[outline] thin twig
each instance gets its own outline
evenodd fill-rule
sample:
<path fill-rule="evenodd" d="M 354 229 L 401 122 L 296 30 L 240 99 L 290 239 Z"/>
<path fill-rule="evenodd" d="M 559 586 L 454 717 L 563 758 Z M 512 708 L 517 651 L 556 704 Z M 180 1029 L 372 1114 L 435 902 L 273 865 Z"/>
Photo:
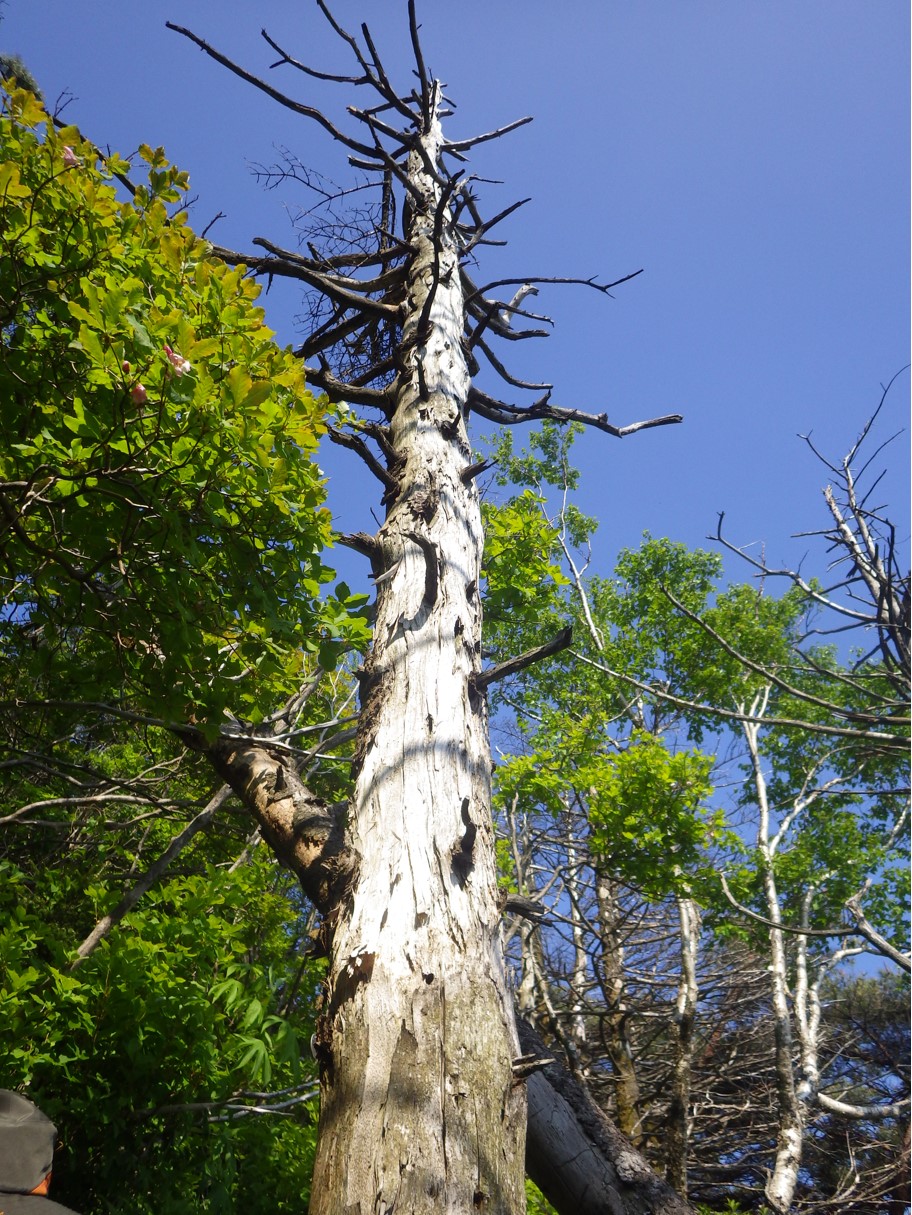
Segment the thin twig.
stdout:
<path fill-rule="evenodd" d="M 221 808 L 233 792 L 228 785 L 223 785 L 210 800 L 204 809 L 172 839 L 168 846 L 142 876 L 123 896 L 115 908 L 100 919 L 89 934 L 78 947 L 76 957 L 70 965 L 70 971 L 74 970 L 91 955 L 101 942 L 155 883 L 196 835 L 210 824 L 217 811 Z"/>

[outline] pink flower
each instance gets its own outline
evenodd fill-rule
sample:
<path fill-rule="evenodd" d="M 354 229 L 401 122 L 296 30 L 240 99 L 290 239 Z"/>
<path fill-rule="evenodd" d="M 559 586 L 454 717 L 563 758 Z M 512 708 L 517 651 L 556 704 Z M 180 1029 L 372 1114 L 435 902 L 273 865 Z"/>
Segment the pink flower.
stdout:
<path fill-rule="evenodd" d="M 130 395 L 134 405 L 141 406 L 148 403 L 148 394 L 146 389 L 142 383 L 137 383 L 132 387 Z"/>
<path fill-rule="evenodd" d="M 185 374 L 191 370 L 191 364 L 178 352 L 174 350 L 169 346 L 165 344 L 164 351 L 176 375 L 181 376 Z"/>
<path fill-rule="evenodd" d="M 127 359 L 122 362 L 122 369 L 124 373 L 129 373 L 130 369 L 131 369 L 131 365 Z"/>
<path fill-rule="evenodd" d="M 70 168 L 81 166 L 81 162 L 75 154 L 73 148 L 64 144 L 62 158 L 65 167 Z"/>

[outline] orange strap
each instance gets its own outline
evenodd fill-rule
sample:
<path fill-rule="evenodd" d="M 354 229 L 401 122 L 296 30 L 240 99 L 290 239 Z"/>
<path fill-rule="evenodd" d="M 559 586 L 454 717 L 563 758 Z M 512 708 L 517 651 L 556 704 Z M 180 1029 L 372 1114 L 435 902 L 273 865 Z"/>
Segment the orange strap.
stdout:
<path fill-rule="evenodd" d="M 32 1195 L 47 1196 L 50 1186 L 52 1174 L 49 1172 L 42 1182 L 30 1192 Z"/>

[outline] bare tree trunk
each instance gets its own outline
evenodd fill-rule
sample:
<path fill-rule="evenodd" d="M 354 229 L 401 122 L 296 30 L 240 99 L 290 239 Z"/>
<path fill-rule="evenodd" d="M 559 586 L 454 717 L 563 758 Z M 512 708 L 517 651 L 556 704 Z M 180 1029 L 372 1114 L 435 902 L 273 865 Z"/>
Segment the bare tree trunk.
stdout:
<path fill-rule="evenodd" d="M 587 1068 L 580 1061 L 580 1052 L 585 1052 L 587 1033 L 585 1013 L 586 1004 L 585 997 L 589 982 L 589 963 L 581 914 L 581 884 L 580 875 L 581 849 L 573 835 L 573 822 L 571 818 L 569 808 L 565 806 L 567 845 L 568 852 L 566 885 L 570 901 L 574 957 L 571 981 L 572 1000 L 569 1033 L 574 1052 L 574 1072 L 585 1079 Z"/>
<path fill-rule="evenodd" d="M 555 1062 L 528 1077 L 529 1129 L 526 1157 L 526 1172 L 562 1215 L 693 1215 L 690 1207 L 667 1183 L 657 1176 L 637 1149 L 611 1123 L 591 1099 L 583 1086 Z M 526 1022 L 518 1022 L 523 1051 L 540 1055 L 546 1054 L 542 1041 Z"/>
<path fill-rule="evenodd" d="M 770 989 L 773 1017 L 775 1049 L 775 1068 L 778 1114 L 778 1128 L 774 1168 L 766 1186 L 766 1194 L 772 1209 L 779 1215 L 784 1215 L 791 1207 L 802 1157 L 805 1116 L 805 1108 L 795 1085 L 792 1028 L 788 996 L 787 961 L 784 934 L 780 927 L 782 916 L 773 863 L 778 838 L 772 835 L 767 789 L 758 742 L 759 725 L 745 721 L 742 726 L 749 752 L 759 813 L 757 844 L 762 870 L 763 890 L 767 916 L 770 923 Z M 770 687 L 751 706 L 751 717 L 762 717 L 766 709 Z"/>
<path fill-rule="evenodd" d="M 524 1210 L 525 1085 L 513 1077 L 511 1060 L 520 1053 L 502 962 L 490 796 L 490 761 L 485 702 L 472 685 L 480 668 L 482 524 L 475 483 L 459 476 L 471 459 L 464 425 L 469 380 L 462 350 L 463 300 L 450 212 L 436 172 L 442 142 L 434 87 L 434 115 L 408 162 L 412 219 L 406 235 L 412 250 L 403 328 L 404 366 L 390 432 L 399 468 L 399 487 L 376 541 L 389 575 L 379 586 L 373 649 L 361 676 L 362 703 L 349 834 L 359 867 L 334 935 L 326 1009 L 318 1036 L 322 1062 L 322 1111 L 311 1204 L 312 1215 L 487 1211 L 512 1215 Z"/>
<path fill-rule="evenodd" d="M 600 875 L 597 879 L 597 895 L 600 919 L 601 950 L 600 969 L 607 1009 L 605 1036 L 608 1051 L 615 1074 L 616 1118 L 618 1128 L 635 1144 L 640 1144 L 642 1139 L 639 1082 L 627 1026 L 628 1014 L 625 1003 L 624 950 L 619 930 L 619 913 L 614 882 Z"/>
<path fill-rule="evenodd" d="M 330 438 L 355 451 L 383 485 L 387 516 L 378 533 L 343 538 L 371 559 L 377 587 L 373 648 L 361 673 L 361 704 L 348 821 L 318 801 L 266 743 L 236 734 L 212 748 L 217 769 L 250 806 L 268 844 L 289 861 L 325 918 L 331 965 L 315 1043 L 321 1065 L 322 1108 L 311 1204 L 312 1215 L 487 1211 L 513 1215 L 525 1210 L 523 1171 L 528 1060 L 521 1066 L 513 1012 L 504 972 L 491 811 L 490 760 L 484 687 L 569 643 L 569 633 L 482 673 L 480 583 L 483 534 L 465 421 L 468 407 L 497 424 L 547 419 L 581 422 L 617 437 L 682 420 L 677 413 L 617 427 L 606 416 L 553 405 L 549 393 L 525 408 L 471 388 L 467 361 L 482 353 L 509 384 L 537 392 L 545 387 L 512 377 L 484 339 L 546 336 L 541 328 L 513 329 L 513 320 L 546 321 L 518 306 L 538 282 L 575 283 L 603 294 L 634 275 L 605 284 L 592 278 L 503 279 L 479 288 L 466 269 L 490 230 L 521 203 L 483 221 L 473 191 L 442 161 L 525 124 L 527 117 L 470 139 L 444 143 L 439 122 L 441 91 L 425 68 L 414 0 L 407 5 L 418 86 L 402 96 L 393 89 L 366 24 L 360 41 L 343 31 L 324 0 L 319 9 L 358 62 L 358 76 L 336 76 L 304 67 L 268 39 L 283 61 L 322 79 L 367 86 L 380 101 L 369 109 L 348 108 L 363 137 L 353 138 L 320 112 L 254 76 L 181 26 L 169 25 L 233 72 L 325 130 L 383 185 L 381 231 L 355 254 L 291 253 L 257 237 L 266 257 L 217 249 L 225 261 L 304 281 L 329 307 L 300 348 L 309 383 L 339 401 L 383 412 L 385 423 L 352 417 L 330 429 Z M 390 230 L 394 189 L 404 191 L 404 240 Z M 485 294 L 504 286 L 520 287 L 510 303 Z"/>
<path fill-rule="evenodd" d="M 698 993 L 696 966 L 699 943 L 700 923 L 699 909 L 693 900 L 685 897 L 677 897 L 681 936 L 681 968 L 676 1005 L 676 1037 L 671 1099 L 669 1107 L 665 1155 L 667 1180 L 683 1198 L 687 1196 L 687 1168 L 690 1131 L 690 1099 L 694 1044 L 694 1031 Z"/>

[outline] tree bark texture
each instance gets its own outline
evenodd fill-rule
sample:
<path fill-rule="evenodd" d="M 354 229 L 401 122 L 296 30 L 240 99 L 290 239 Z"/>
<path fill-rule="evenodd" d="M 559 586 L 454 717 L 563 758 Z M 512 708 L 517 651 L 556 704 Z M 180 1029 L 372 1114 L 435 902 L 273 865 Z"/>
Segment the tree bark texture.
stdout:
<path fill-rule="evenodd" d="M 678 985 L 675 1021 L 676 1026 L 675 1059 L 672 1079 L 665 1150 L 666 1176 L 673 1188 L 682 1196 L 687 1196 L 687 1168 L 691 1118 L 690 1107 L 694 1044 L 694 1033 L 698 999 L 697 960 L 701 919 L 697 904 L 690 898 L 678 896 L 677 900 L 681 937 L 681 972 Z"/>
<path fill-rule="evenodd" d="M 405 233 L 412 252 L 402 330 L 400 385 L 390 428 L 398 486 L 388 494 L 388 513 L 376 539 L 387 577 L 378 580 L 374 645 L 361 674 L 361 711 L 348 835 L 357 870 L 335 927 L 325 1006 L 317 1036 L 322 1078 L 321 1122 L 310 1209 L 313 1215 L 488 1211 L 512 1215 L 524 1210 L 525 1085 L 510 1069 L 519 1050 L 502 958 L 490 792 L 490 757 L 485 700 L 473 683 L 480 670 L 481 637 L 480 570 L 484 537 L 475 481 L 459 477 L 472 458 L 464 424 L 469 380 L 462 349 L 463 301 L 450 209 L 436 172 L 442 137 L 435 107 L 408 164 L 411 216 Z"/>
<path fill-rule="evenodd" d="M 677 1202 L 627 1137 L 618 1132 L 567 1069 L 556 1059 L 519 1082 L 528 1088 L 528 1132 L 525 1145 L 525 1170 L 562 1215 L 593 1215 L 597 1212 L 637 1215 L 653 1210 L 655 1200 L 668 1215 L 687 1215 L 691 1209 L 682 1201 Z M 210 756 L 253 814 L 280 861 L 295 873 L 313 900 L 333 920 L 333 908 L 353 872 L 352 855 L 347 849 L 338 850 L 339 831 L 332 810 L 304 789 L 292 766 L 269 754 L 266 748 L 236 743 Z M 521 1012 L 517 1019 L 521 1052 L 536 1058 L 550 1057 L 548 1049 Z M 322 832 L 326 851 L 321 857 L 318 844 Z M 333 1209 L 322 1194 L 323 1209 Z"/>
<path fill-rule="evenodd" d="M 307 789 L 294 767 L 268 749 L 268 743 L 259 744 L 235 742 L 228 738 L 208 750 L 210 761 L 223 780 L 232 788 L 258 823 L 263 837 L 281 861 L 296 874 L 305 893 L 318 909 L 332 917 L 342 895 L 352 880 L 353 858 L 346 843 L 340 814 Z"/>
<path fill-rule="evenodd" d="M 600 976 L 607 1009 L 604 1024 L 605 1043 L 615 1074 L 616 1119 L 619 1129 L 635 1144 L 640 1145 L 642 1141 L 641 1097 L 636 1064 L 628 1030 L 628 1013 L 625 1003 L 624 948 L 618 928 L 619 916 L 615 883 L 601 875 L 596 878 L 600 925 L 601 947 L 599 962 Z"/>
<path fill-rule="evenodd" d="M 654 1172 L 640 1153 L 600 1111 L 577 1080 L 555 1062 L 528 1077 L 529 1120 L 525 1167 L 529 1176 L 558 1211 L 571 1215 L 693 1215 L 692 1209 Z M 543 1055 L 547 1053 L 540 1038 L 525 1021 L 518 1022 L 523 1051 Z"/>

